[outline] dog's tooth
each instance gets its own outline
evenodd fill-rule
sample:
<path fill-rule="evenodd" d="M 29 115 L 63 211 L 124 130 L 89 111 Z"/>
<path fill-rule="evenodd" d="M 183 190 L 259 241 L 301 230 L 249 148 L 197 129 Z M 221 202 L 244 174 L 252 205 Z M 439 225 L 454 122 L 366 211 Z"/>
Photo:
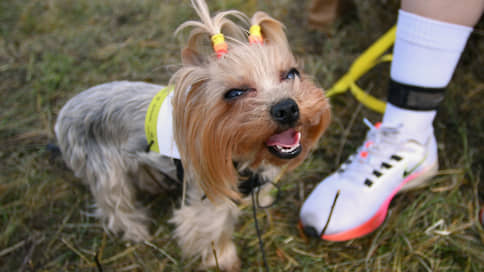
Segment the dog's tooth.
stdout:
<path fill-rule="evenodd" d="M 297 149 L 300 146 L 286 147 L 276 145 L 277 150 L 281 152 L 282 153 L 290 153 Z"/>

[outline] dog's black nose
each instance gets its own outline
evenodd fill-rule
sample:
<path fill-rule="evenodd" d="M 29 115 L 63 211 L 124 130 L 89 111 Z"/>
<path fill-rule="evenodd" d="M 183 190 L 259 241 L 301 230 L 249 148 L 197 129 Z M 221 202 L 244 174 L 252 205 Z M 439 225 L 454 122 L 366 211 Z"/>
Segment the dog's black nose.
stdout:
<path fill-rule="evenodd" d="M 271 115 L 274 120 L 280 124 L 286 125 L 290 125 L 298 121 L 299 117 L 299 109 L 297 104 L 293 99 L 289 98 L 279 101 L 277 104 L 273 105 L 270 111 Z"/>

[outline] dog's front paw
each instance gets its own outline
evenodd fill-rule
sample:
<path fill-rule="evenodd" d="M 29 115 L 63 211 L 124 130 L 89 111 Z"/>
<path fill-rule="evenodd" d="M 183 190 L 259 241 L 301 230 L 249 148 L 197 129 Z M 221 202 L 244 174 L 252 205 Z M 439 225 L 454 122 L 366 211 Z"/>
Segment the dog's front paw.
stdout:
<path fill-rule="evenodd" d="M 103 224 L 104 228 L 110 232 L 117 234 L 118 233 L 122 233 L 123 240 L 135 242 L 141 242 L 152 238 L 148 229 L 147 222 L 149 222 L 149 219 L 143 210 L 137 210 L 134 212 L 124 212 L 120 210 L 122 209 L 117 210 L 111 209 L 103 209 L 105 210 L 98 209 L 97 213 L 99 217 L 103 218 Z"/>
<path fill-rule="evenodd" d="M 202 259 L 201 269 L 205 270 L 209 268 L 214 268 L 214 267 L 226 272 L 239 272 L 241 269 L 241 263 L 237 255 L 236 248 L 233 242 L 231 242 L 220 248 L 219 250 L 215 249 L 215 253 L 209 254 L 206 258 Z"/>
<path fill-rule="evenodd" d="M 147 227 L 143 224 L 131 224 L 128 229 L 125 230 L 123 235 L 123 239 L 126 240 L 136 242 L 150 241 L 152 238 Z"/>

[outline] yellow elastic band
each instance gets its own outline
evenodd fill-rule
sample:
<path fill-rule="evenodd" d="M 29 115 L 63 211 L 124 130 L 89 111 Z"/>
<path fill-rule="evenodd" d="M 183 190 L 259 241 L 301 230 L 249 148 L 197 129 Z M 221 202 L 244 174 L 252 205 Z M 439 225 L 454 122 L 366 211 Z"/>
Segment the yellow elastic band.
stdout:
<path fill-rule="evenodd" d="M 170 92 L 175 88 L 171 85 L 164 88 L 157 93 L 150 103 L 145 119 L 145 130 L 147 141 L 150 146 L 150 151 L 159 152 L 159 147 L 157 133 L 157 125 L 159 113 L 161 107 L 165 99 Z"/>
<path fill-rule="evenodd" d="M 249 33 L 252 35 L 256 35 L 260 36 L 261 34 L 261 30 L 260 25 L 252 25 L 249 30 Z"/>
<path fill-rule="evenodd" d="M 222 57 L 222 56 L 228 52 L 228 46 L 226 42 L 225 43 L 224 35 L 221 33 L 220 33 L 213 35 L 211 38 L 213 44 L 213 48 L 216 53 L 218 58 Z"/>
<path fill-rule="evenodd" d="M 249 30 L 250 35 L 249 36 L 249 40 L 250 44 L 254 44 L 256 43 L 263 44 L 263 38 L 261 32 L 261 27 L 258 25 L 252 25 Z"/>
<path fill-rule="evenodd" d="M 225 42 L 224 35 L 221 33 L 220 33 L 213 35 L 211 38 L 212 42 L 214 46 Z"/>
<path fill-rule="evenodd" d="M 394 26 L 381 37 L 356 59 L 351 66 L 348 72 L 344 75 L 328 90 L 327 95 L 329 97 L 351 90 L 351 92 L 355 97 L 357 99 L 366 106 L 375 111 L 382 113 L 385 111 L 385 102 L 382 101 L 368 94 L 356 85 L 356 81 L 369 70 L 379 63 L 386 61 L 391 61 L 392 57 L 390 54 L 383 55 L 392 45 L 394 43 L 396 32 L 396 26 Z"/>

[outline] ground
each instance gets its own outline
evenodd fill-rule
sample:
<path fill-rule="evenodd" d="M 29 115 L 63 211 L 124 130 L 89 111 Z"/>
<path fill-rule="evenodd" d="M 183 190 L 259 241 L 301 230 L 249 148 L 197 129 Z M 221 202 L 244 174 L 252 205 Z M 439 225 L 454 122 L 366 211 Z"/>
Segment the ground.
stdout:
<path fill-rule="evenodd" d="M 154 216 L 153 231 L 155 238 L 148 244 L 130 244 L 104 232 L 98 221 L 92 217 L 92 198 L 88 191 L 52 153 L 46 150 L 47 143 L 55 143 L 53 128 L 58 111 L 69 98 L 90 86 L 114 80 L 142 80 L 164 84 L 179 65 L 181 39 L 173 36 L 174 28 L 185 20 L 196 18 L 187 0 L 92 1 L 84 0 L 17 0 L 0 2 L 0 271 L 190 271 L 196 268 L 197 260 L 183 259 L 172 236 L 173 226 L 166 222 L 179 199 L 160 196 L 150 201 Z M 297 229 L 298 211 L 305 197 L 318 182 L 334 170 L 340 162 L 360 144 L 366 128 L 361 120 L 365 116 L 374 122 L 381 116 L 363 107 L 348 93 L 332 98 L 333 122 L 311 157 L 294 172 L 283 177 L 281 198 L 272 209 L 258 211 L 267 258 L 272 271 L 484 271 L 484 230 L 477 222 L 479 203 L 479 182 L 483 179 L 484 125 L 482 110 L 484 95 L 484 56 L 484 25 L 481 20 L 470 39 L 435 121 L 436 134 L 439 142 L 440 173 L 427 188 L 399 195 L 392 202 L 389 215 L 381 228 L 366 237 L 343 243 L 335 243 L 303 238 Z M 323 88 L 329 88 L 347 69 L 353 60 L 376 39 L 395 23 L 399 2 L 388 0 L 358 1 L 355 8 L 338 20 L 328 33 L 313 31 L 306 24 L 308 2 L 287 0 L 269 1 L 216 0 L 208 2 L 212 10 L 235 8 L 250 14 L 257 10 L 266 11 L 286 24 L 291 45 L 307 71 Z M 245 271 L 264 271 L 250 209 L 246 209 L 236 229 L 235 239 Z M 360 86 L 380 98 L 385 98 L 389 66 L 382 63 L 359 81 Z"/>

